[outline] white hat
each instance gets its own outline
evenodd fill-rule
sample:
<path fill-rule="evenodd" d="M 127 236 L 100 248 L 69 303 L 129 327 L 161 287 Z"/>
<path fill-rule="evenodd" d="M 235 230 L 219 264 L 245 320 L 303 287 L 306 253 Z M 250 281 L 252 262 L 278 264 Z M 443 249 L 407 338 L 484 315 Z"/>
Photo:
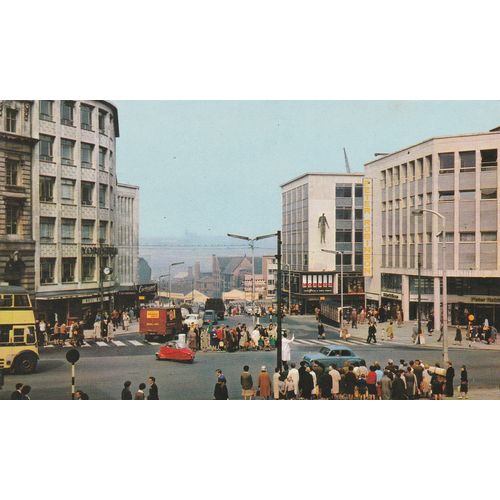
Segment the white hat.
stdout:
<path fill-rule="evenodd" d="M 266 371 L 266 366 L 262 366 L 261 369 L 261 371 Z"/>

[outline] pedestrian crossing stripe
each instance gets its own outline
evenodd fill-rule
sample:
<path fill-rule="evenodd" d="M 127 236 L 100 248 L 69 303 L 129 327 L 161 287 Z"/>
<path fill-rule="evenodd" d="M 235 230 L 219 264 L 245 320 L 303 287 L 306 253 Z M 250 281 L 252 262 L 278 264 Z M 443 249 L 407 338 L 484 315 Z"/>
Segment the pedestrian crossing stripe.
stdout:
<path fill-rule="evenodd" d="M 97 341 L 96 344 L 100 347 L 109 347 L 109 344 L 105 342 L 101 341 Z"/>
<path fill-rule="evenodd" d="M 153 345 L 161 345 L 160 343 L 151 341 L 145 341 L 146 344 Z"/>
<path fill-rule="evenodd" d="M 113 345 L 120 347 L 122 346 L 126 346 L 126 344 L 125 343 L 118 340 L 112 340 Z"/>
<path fill-rule="evenodd" d="M 89 343 L 85 342 L 84 342 L 82 346 L 83 347 L 92 347 Z"/>
<path fill-rule="evenodd" d="M 143 346 L 144 344 L 138 341 L 134 340 L 129 340 L 130 343 L 135 346 Z"/>

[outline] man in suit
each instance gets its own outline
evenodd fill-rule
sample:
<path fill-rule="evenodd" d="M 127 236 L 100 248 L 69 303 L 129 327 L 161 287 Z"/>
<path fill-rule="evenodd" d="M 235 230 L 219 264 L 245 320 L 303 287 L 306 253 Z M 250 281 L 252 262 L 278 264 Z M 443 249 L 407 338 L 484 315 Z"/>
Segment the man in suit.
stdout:
<path fill-rule="evenodd" d="M 124 387 L 121 394 L 121 399 L 124 400 L 132 400 L 132 394 L 130 389 L 131 383 L 131 381 L 127 381 L 124 383 Z"/>
<path fill-rule="evenodd" d="M 11 400 L 22 400 L 23 398 L 21 392 L 23 385 L 22 383 L 16 383 L 15 388 L 16 388 L 14 392 L 11 393 Z"/>
<path fill-rule="evenodd" d="M 148 398 L 146 399 L 151 400 L 159 400 L 158 388 L 155 382 L 155 377 L 150 377 L 148 378 L 148 382 L 150 386 L 149 391 Z"/>

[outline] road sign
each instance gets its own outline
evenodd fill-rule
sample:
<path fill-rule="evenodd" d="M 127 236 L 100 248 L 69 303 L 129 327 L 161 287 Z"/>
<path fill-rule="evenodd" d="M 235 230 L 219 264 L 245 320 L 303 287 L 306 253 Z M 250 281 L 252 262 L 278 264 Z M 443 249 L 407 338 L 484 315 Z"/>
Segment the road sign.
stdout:
<path fill-rule="evenodd" d="M 72 364 L 76 363 L 79 359 L 80 358 L 80 354 L 78 350 L 76 349 L 70 349 L 66 354 L 66 358 L 68 362 Z"/>

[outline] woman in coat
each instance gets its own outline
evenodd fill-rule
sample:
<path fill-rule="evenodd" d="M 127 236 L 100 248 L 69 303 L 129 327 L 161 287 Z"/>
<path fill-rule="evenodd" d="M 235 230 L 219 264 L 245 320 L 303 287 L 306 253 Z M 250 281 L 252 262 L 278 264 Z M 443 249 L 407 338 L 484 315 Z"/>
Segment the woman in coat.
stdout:
<path fill-rule="evenodd" d="M 408 399 L 414 399 L 417 391 L 417 382 L 416 377 L 412 370 L 413 369 L 409 366 L 408 365 L 406 373 L 404 374 L 406 385 L 406 391 Z"/>
<path fill-rule="evenodd" d="M 203 352 L 207 352 L 210 346 L 210 338 L 209 334 L 207 330 L 203 328 L 200 335 L 201 337 L 201 349 Z"/>
<path fill-rule="evenodd" d="M 395 377 L 392 384 L 392 388 L 391 399 L 394 400 L 407 400 L 407 395 L 406 388 L 404 380 L 402 379 L 403 371 L 399 370 Z"/>
<path fill-rule="evenodd" d="M 269 375 L 265 366 L 262 365 L 258 380 L 258 387 L 261 399 L 269 399 L 271 392 L 271 381 Z"/>
<path fill-rule="evenodd" d="M 381 380 L 381 396 L 382 400 L 389 400 L 391 399 L 392 389 L 392 382 L 391 373 L 387 370 L 385 370 L 383 376 Z"/>
<path fill-rule="evenodd" d="M 461 369 L 460 376 L 461 381 L 460 388 L 460 399 L 467 399 L 468 387 L 468 377 L 467 370 L 465 365 L 463 365 Z"/>
<path fill-rule="evenodd" d="M 243 367 L 243 371 L 240 376 L 240 381 L 242 389 L 242 395 L 245 400 L 251 400 L 255 393 L 253 385 L 253 380 L 251 375 L 249 372 L 249 367 L 250 366 L 246 365 Z"/>
<path fill-rule="evenodd" d="M 329 370 L 329 374 L 332 380 L 332 386 L 331 390 L 332 398 L 334 399 L 338 399 L 340 391 L 340 383 L 341 377 L 340 373 L 336 368 L 336 366 L 332 366 L 330 372 Z"/>
<path fill-rule="evenodd" d="M 453 381 L 455 374 L 455 372 L 451 361 L 448 361 L 448 367 L 446 371 L 445 396 L 449 397 L 453 397 L 454 394 Z"/>

